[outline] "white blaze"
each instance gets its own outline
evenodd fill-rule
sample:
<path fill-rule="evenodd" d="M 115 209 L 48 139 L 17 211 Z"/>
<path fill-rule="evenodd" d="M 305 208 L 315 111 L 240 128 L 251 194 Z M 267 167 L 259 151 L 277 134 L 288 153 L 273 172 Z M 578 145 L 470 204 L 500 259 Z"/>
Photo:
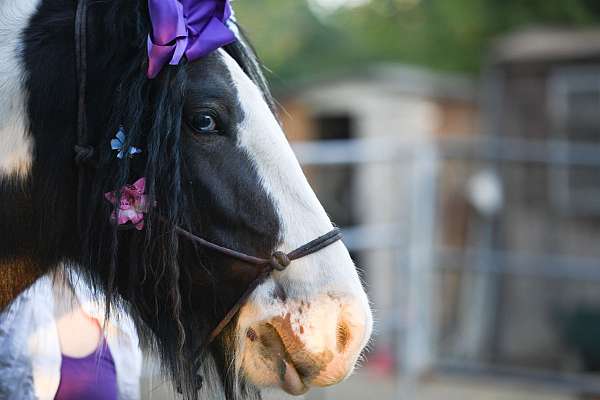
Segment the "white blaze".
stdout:
<path fill-rule="evenodd" d="M 1 0 L 0 5 L 0 177 L 9 175 L 24 176 L 30 171 L 32 156 L 32 141 L 27 132 L 27 110 L 26 105 L 27 97 L 24 85 L 24 71 L 23 48 L 22 40 L 24 31 L 27 27 L 41 0 Z"/>
<path fill-rule="evenodd" d="M 263 186 L 274 203 L 281 225 L 281 242 L 279 250 L 288 252 L 330 231 L 334 227 L 309 184 L 280 126 L 259 89 L 228 54 L 221 50 L 222 57 L 228 68 L 240 99 L 244 117 L 238 128 L 238 145 L 244 150 L 252 161 Z M 316 285 L 319 291 L 342 289 L 346 292 L 354 293 L 362 290 L 357 274 L 347 251 L 342 243 L 338 242 L 310 256 L 294 261 L 293 266 L 284 272 L 286 280 Z M 316 264 L 328 267 L 317 269 Z M 345 283 L 344 288 L 340 287 L 340 281 Z M 297 285 L 287 288 L 293 290 Z"/>
<path fill-rule="evenodd" d="M 221 50 L 222 58 L 228 68 L 240 99 L 244 117 L 238 128 L 238 144 L 252 161 L 263 186 L 273 202 L 281 224 L 280 250 L 288 252 L 330 231 L 334 227 L 310 186 L 280 126 L 259 89 L 228 54 Z M 248 324 L 292 311 L 295 301 L 316 299 L 328 294 L 350 298 L 366 316 L 365 322 L 369 327 L 366 332 L 365 343 L 370 335 L 371 315 L 368 300 L 348 251 L 340 241 L 314 254 L 297 260 L 283 273 L 273 273 L 272 278 L 257 288 L 250 298 L 247 306 L 242 309 L 238 323 L 241 330 Z M 282 304 L 274 304 L 271 293 L 276 281 L 282 285 L 290 300 Z M 307 342 L 317 338 L 306 337 Z"/>

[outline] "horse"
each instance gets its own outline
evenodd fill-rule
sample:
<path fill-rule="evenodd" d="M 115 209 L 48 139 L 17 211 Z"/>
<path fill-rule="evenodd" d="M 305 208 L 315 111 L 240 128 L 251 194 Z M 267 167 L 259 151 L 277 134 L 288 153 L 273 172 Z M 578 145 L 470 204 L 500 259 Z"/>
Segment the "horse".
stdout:
<path fill-rule="evenodd" d="M 306 179 L 278 121 L 273 100 L 256 53 L 232 15 L 226 22 L 235 39 L 198 58 L 168 64 L 150 78 L 148 41 L 152 31 L 152 16 L 146 0 L 1 0 L 0 5 L 0 227 L 0 309 L 8 307 L 13 299 L 41 276 L 51 272 L 61 263 L 75 265 L 107 304 L 119 304 L 134 318 L 144 345 L 157 354 L 165 371 L 186 398 L 259 399 L 266 388 L 279 388 L 295 396 L 311 388 L 336 384 L 351 374 L 371 336 L 373 321 L 368 299 L 350 254 L 342 242 L 321 237 L 334 227 Z M 251 255 L 260 261 L 282 254 L 284 268 L 258 268 L 239 255 Z M 319 236 L 318 244 L 291 263 L 284 255 Z M 144 203 L 121 224 L 121 211 Z M 197 359 L 205 383 L 198 393 Z M 83 1 L 87 3 L 83 23 L 79 11 Z"/>

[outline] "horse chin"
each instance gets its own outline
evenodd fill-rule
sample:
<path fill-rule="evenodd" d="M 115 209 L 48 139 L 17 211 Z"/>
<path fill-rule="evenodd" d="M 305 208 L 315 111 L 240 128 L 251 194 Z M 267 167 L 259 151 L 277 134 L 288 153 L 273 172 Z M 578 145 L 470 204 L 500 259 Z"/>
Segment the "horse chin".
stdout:
<path fill-rule="evenodd" d="M 233 400 L 262 400 L 261 389 L 247 379 L 247 375 L 240 367 L 238 360 L 238 355 L 240 351 L 238 344 L 236 323 L 234 322 L 227 326 L 211 347 L 211 351 L 202 362 L 200 374 L 203 379 L 203 384 L 200 393 L 200 399 Z"/>
<path fill-rule="evenodd" d="M 204 360 L 201 367 L 200 374 L 203 379 L 202 389 L 199 392 L 199 399 L 214 400 L 261 400 L 259 391 L 255 388 L 246 384 L 233 375 L 231 370 L 223 366 L 221 360 L 221 356 L 208 355 Z"/>
<path fill-rule="evenodd" d="M 255 296 L 241 311 L 237 321 L 238 339 L 236 365 L 237 369 L 243 372 L 244 379 L 258 388 L 277 388 L 291 395 L 302 395 L 312 387 L 326 387 L 340 382 L 351 374 L 371 333 L 372 319 L 370 310 L 364 303 L 364 298 L 359 296 L 328 293 L 323 295 L 314 296 L 310 300 L 296 299 L 288 297 L 284 300 L 272 298 L 264 301 L 270 302 L 268 307 Z"/>

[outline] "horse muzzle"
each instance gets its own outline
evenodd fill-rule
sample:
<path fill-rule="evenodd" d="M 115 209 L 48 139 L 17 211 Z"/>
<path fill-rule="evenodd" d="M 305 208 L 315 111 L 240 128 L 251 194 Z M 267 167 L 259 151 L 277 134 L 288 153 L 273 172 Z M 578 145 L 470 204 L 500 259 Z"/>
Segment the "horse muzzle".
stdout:
<path fill-rule="evenodd" d="M 310 387 L 323 387 L 335 384 L 346 378 L 352 371 L 371 333 L 372 327 L 372 319 L 369 308 L 358 302 L 326 294 L 315 301 L 306 301 L 286 300 L 276 316 L 243 327 L 243 337 L 241 365 L 245 377 L 252 383 L 259 387 L 279 387 L 289 394 L 300 395 L 308 391 Z M 244 320 L 243 312 L 239 321 Z"/>

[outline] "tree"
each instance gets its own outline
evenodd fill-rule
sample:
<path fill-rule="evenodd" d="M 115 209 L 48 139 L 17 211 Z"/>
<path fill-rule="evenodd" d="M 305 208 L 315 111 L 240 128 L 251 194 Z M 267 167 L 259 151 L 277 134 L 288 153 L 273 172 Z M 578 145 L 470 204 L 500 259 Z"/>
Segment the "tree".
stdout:
<path fill-rule="evenodd" d="M 277 85 L 285 81 L 349 67 L 359 67 L 367 63 L 382 61 L 394 61 L 431 67 L 436 69 L 469 73 L 477 73 L 493 39 L 502 34 L 531 25 L 545 25 L 575 27 L 597 25 L 600 21 L 600 2 L 594 0 L 372 0 L 359 7 L 342 7 L 333 13 L 323 14 L 316 13 L 305 0 L 239 0 L 234 3 L 240 21 L 248 32 L 265 64 L 273 73 L 271 80 Z"/>

